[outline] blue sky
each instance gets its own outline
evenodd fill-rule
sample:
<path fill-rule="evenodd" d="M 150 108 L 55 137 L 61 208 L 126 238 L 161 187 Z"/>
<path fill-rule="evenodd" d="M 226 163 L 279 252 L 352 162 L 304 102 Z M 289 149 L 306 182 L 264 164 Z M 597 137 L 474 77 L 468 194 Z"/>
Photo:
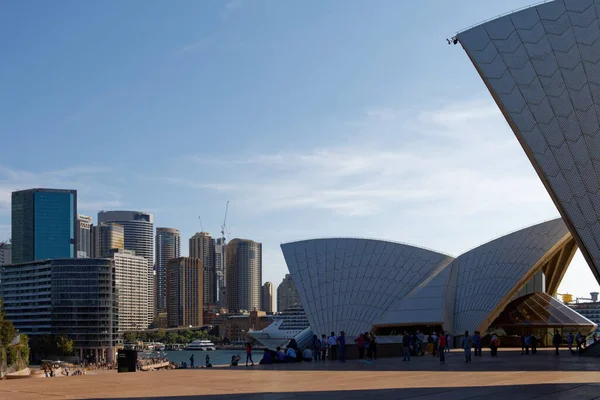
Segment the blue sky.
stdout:
<path fill-rule="evenodd" d="M 557 211 L 513 135 L 462 49 L 444 42 L 455 31 L 507 11 L 528 5 L 528 1 L 397 1 L 393 0 L 215 1 L 48 1 L 4 1 L 0 6 L 0 43 L 4 61 L 0 65 L 0 238 L 10 237 L 10 191 L 38 186 L 78 189 L 80 212 L 95 216 L 101 209 L 136 209 L 154 212 L 156 225 L 179 228 L 185 240 L 200 229 L 199 215 L 206 230 L 218 236 L 227 199 L 231 201 L 228 220 L 231 236 L 254 239 L 264 243 L 263 277 L 278 284 L 287 270 L 278 245 L 283 241 L 330 236 L 377 237 L 416 244 L 455 255 L 518 228 L 558 216 Z M 582 296 L 599 287 L 581 256 L 577 255 L 560 289 Z"/>

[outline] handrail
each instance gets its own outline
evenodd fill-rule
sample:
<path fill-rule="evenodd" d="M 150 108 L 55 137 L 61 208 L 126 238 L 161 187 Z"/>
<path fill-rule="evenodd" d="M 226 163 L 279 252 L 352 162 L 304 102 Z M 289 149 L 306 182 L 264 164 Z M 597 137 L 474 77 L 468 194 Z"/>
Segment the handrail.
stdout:
<path fill-rule="evenodd" d="M 474 24 L 468 27 L 461 30 L 457 31 L 455 36 L 460 34 L 461 33 L 480 25 L 484 24 L 491 21 L 502 17 L 508 15 L 527 9 L 551 2 L 556 0 L 542 0 L 537 3 L 519 8 L 496 16 L 482 21 Z"/>

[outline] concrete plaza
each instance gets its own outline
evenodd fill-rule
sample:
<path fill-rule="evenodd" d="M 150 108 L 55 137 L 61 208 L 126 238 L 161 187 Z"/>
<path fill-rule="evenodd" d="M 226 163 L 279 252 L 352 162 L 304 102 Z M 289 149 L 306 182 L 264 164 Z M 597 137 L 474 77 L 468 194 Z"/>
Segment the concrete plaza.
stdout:
<path fill-rule="evenodd" d="M 446 365 L 441 365 L 431 356 L 413 358 L 412 362 L 404 362 L 397 358 L 376 360 L 372 365 L 352 360 L 344 364 L 329 362 L 246 367 L 162 371 L 119 374 L 113 371 L 106 371 L 87 376 L 14 380 L 0 382 L 0 399 L 103 399 L 107 398 L 138 399 L 142 398 L 187 400 L 192 399 L 290 399 L 325 398 L 329 400 L 346 399 L 422 399 L 441 400 L 476 399 L 489 400 L 502 399 L 517 400 L 538 399 L 549 400 L 600 399 L 600 358 L 580 358 L 563 352 L 558 358 L 550 351 L 541 351 L 535 355 L 523 356 L 517 351 L 501 351 L 498 358 L 493 358 L 487 353 L 466 365 L 459 351 L 453 351 Z"/>

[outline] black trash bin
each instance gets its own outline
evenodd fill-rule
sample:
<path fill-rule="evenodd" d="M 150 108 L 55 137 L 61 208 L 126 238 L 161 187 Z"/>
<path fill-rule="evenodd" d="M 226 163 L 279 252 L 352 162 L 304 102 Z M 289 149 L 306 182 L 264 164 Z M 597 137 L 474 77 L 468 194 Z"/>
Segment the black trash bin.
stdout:
<path fill-rule="evenodd" d="M 117 359 L 118 371 L 119 373 L 124 372 L 136 372 L 137 364 L 137 350 L 118 350 Z"/>

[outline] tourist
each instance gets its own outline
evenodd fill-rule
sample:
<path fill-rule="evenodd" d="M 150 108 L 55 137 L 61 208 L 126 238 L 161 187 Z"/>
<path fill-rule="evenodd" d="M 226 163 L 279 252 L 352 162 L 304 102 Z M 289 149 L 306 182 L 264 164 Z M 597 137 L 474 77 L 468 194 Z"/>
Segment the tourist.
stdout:
<path fill-rule="evenodd" d="M 423 334 L 423 333 L 418 330 L 417 329 L 418 349 L 417 355 L 424 355 L 426 349 L 425 348 L 425 338 Z"/>
<path fill-rule="evenodd" d="M 433 337 L 433 356 L 437 356 L 438 348 L 439 345 L 438 341 L 438 337 L 436 333 L 437 332 L 433 332 L 432 339 Z"/>
<path fill-rule="evenodd" d="M 269 350 L 265 348 L 264 352 L 263 357 L 260 361 L 259 364 L 272 364 L 273 362 L 273 358 L 270 350 Z"/>
<path fill-rule="evenodd" d="M 372 354 L 372 359 L 375 360 L 377 359 L 377 346 L 376 337 L 374 333 L 371 333 L 370 338 L 370 350 Z"/>
<path fill-rule="evenodd" d="M 322 361 L 326 361 L 326 357 L 328 344 L 327 338 L 325 334 L 322 334 L 321 343 L 321 359 Z"/>
<path fill-rule="evenodd" d="M 280 346 L 276 348 L 277 361 L 280 362 L 285 362 L 285 355 Z"/>
<path fill-rule="evenodd" d="M 337 359 L 337 349 L 338 347 L 337 338 L 334 332 L 331 332 L 331 334 L 328 340 L 331 361 L 336 361 Z"/>
<path fill-rule="evenodd" d="M 194 361 L 194 354 L 192 354 L 189 359 L 190 361 L 190 368 L 195 368 Z"/>
<path fill-rule="evenodd" d="M 438 340 L 438 349 L 440 357 L 440 364 L 444 364 L 445 362 L 445 355 L 446 341 L 446 337 L 443 330 L 441 330 L 440 333 Z"/>
<path fill-rule="evenodd" d="M 529 349 L 531 345 L 531 338 L 530 334 L 526 334 L 528 335 L 525 335 L 524 340 L 525 351 L 525 355 L 529 355 Z"/>
<path fill-rule="evenodd" d="M 403 355 L 404 357 L 402 361 L 411 361 L 410 346 L 411 338 L 407 331 L 405 329 L 404 334 L 402 339 L 403 351 Z"/>
<path fill-rule="evenodd" d="M 577 353 L 580 354 L 581 352 L 583 343 L 585 339 L 584 338 L 580 331 L 577 334 L 576 339 Z"/>
<path fill-rule="evenodd" d="M 530 335 L 531 349 L 531 354 L 536 354 L 537 352 L 537 346 L 538 340 L 534 333 Z"/>
<path fill-rule="evenodd" d="M 471 360 L 471 349 L 473 345 L 473 341 L 471 336 L 470 336 L 468 331 L 464 331 L 466 332 L 461 340 L 461 347 L 463 348 L 465 357 L 465 362 L 470 364 Z"/>
<path fill-rule="evenodd" d="M 237 367 L 238 366 L 239 358 L 237 358 L 234 354 L 232 357 L 230 366 L 235 367 Z"/>
<path fill-rule="evenodd" d="M 246 345 L 245 350 L 246 348 L 246 367 L 248 367 L 248 361 L 252 362 L 251 363 L 251 366 L 255 366 L 254 365 L 252 357 L 252 343 L 248 342 Z"/>
<path fill-rule="evenodd" d="M 308 347 L 307 346 L 303 352 L 303 361 L 308 362 L 314 361 L 313 360 L 313 355 L 311 349 Z"/>
<path fill-rule="evenodd" d="M 312 340 L 313 351 L 314 361 L 318 361 L 320 357 L 320 354 L 321 342 L 317 336 L 318 335 L 313 335 L 313 342 Z"/>
<path fill-rule="evenodd" d="M 212 368 L 212 364 L 210 362 L 210 358 L 208 354 L 207 354 L 205 358 L 205 364 L 206 368 Z"/>
<path fill-rule="evenodd" d="M 445 348 L 447 354 L 451 353 L 450 352 L 450 334 L 448 333 L 446 333 L 445 336 L 446 341 L 444 342 L 446 343 Z"/>
<path fill-rule="evenodd" d="M 337 339 L 339 347 L 339 360 L 341 363 L 345 363 L 345 347 L 346 343 L 345 332 L 341 330 L 340 335 Z"/>
<path fill-rule="evenodd" d="M 365 341 L 365 345 L 364 343 L 365 351 L 365 362 L 367 362 L 367 363 L 371 360 L 372 356 L 372 354 L 370 350 L 370 339 L 368 331 L 367 333 L 366 331 L 364 335 Z"/>
<path fill-rule="evenodd" d="M 573 346 L 574 340 L 574 336 L 572 331 L 570 331 L 567 337 L 567 341 L 568 347 L 570 353 L 573 353 L 572 344 Z"/>
<path fill-rule="evenodd" d="M 354 340 L 357 345 L 358 349 L 358 354 L 359 360 L 363 360 L 365 355 L 365 339 L 364 334 L 360 334 L 359 337 Z"/>
<path fill-rule="evenodd" d="M 473 337 L 472 335 L 473 344 L 475 352 L 475 356 L 481 356 L 481 337 L 479 331 L 475 331 Z"/>
<path fill-rule="evenodd" d="M 434 340 L 432 335 L 430 333 L 427 338 L 427 342 L 426 353 L 429 354 L 434 355 Z"/>
<path fill-rule="evenodd" d="M 296 338 L 292 338 L 289 343 L 287 347 L 291 347 L 292 348 L 297 352 L 301 351 L 300 350 L 298 345 L 295 339 Z"/>
<path fill-rule="evenodd" d="M 562 342 L 562 337 L 559 333 L 557 329 L 553 337 L 553 343 L 555 347 L 555 355 L 559 355 L 559 349 L 560 345 Z"/>
<path fill-rule="evenodd" d="M 525 353 L 525 336 L 522 332 L 521 337 L 521 348 L 522 352 L 521 355 L 524 355 Z"/>
<path fill-rule="evenodd" d="M 496 358 L 498 350 L 499 346 L 499 342 L 498 337 L 494 334 L 490 342 L 491 356 Z"/>
<path fill-rule="evenodd" d="M 291 348 L 293 347 L 288 347 L 285 354 L 285 358 L 286 362 L 296 362 L 297 360 L 297 355 L 295 349 Z"/>

